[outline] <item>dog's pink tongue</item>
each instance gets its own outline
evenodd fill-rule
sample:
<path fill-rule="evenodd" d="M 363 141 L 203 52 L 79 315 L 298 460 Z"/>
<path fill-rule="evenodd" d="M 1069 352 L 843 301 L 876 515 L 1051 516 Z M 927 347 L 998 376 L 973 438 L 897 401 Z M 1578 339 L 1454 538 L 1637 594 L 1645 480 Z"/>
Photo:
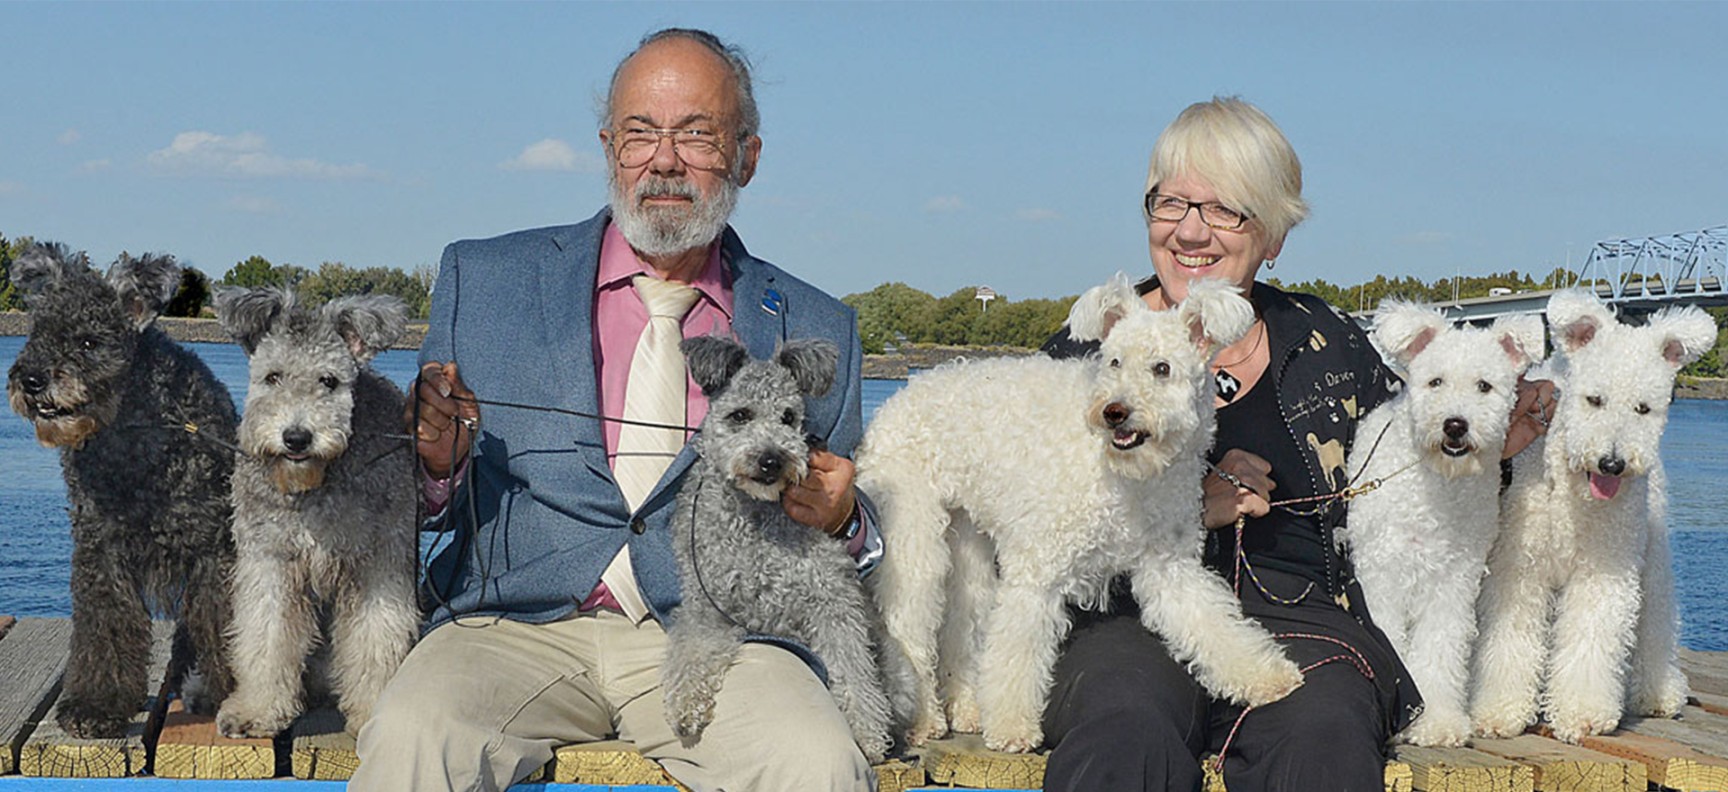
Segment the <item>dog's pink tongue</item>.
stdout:
<path fill-rule="evenodd" d="M 1601 500 L 1608 500 L 1614 498 L 1622 482 L 1621 477 L 1609 476 L 1590 472 L 1589 477 L 1591 494 L 1594 499 Z"/>

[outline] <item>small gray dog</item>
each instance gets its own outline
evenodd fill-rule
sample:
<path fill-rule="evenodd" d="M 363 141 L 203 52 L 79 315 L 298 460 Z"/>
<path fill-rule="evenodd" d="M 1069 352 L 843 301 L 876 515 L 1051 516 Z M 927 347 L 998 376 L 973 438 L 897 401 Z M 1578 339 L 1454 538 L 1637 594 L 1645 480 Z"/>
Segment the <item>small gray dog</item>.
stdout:
<path fill-rule="evenodd" d="M 715 694 L 745 638 L 771 636 L 797 641 L 809 647 L 826 667 L 831 691 L 864 755 L 873 763 L 881 761 L 891 745 L 892 715 L 877 654 L 883 644 L 875 613 L 858 576 L 857 567 L 840 542 L 787 517 L 780 502 L 782 491 L 806 475 L 809 449 L 803 429 L 804 397 L 824 394 L 833 384 L 838 350 L 824 339 L 787 342 L 770 361 L 752 361 L 742 345 L 727 339 L 710 337 L 685 340 L 682 345 L 693 379 L 710 398 L 709 412 L 694 443 L 699 456 L 680 491 L 671 530 L 685 596 L 668 630 L 668 654 L 662 675 L 668 722 L 680 736 L 697 737 L 712 718 Z"/>
<path fill-rule="evenodd" d="M 237 418 L 228 391 L 196 355 L 171 341 L 153 322 L 180 282 L 180 267 L 168 256 L 121 257 L 103 277 L 90 268 L 87 257 L 54 243 L 35 243 L 12 265 L 11 275 L 31 313 L 31 332 L 8 376 L 10 407 L 32 423 L 42 445 L 59 448 L 71 509 L 73 635 L 57 720 L 68 733 L 85 738 L 120 736 L 147 696 L 152 612 L 179 614 L 170 680 L 178 685 L 195 662 L 202 681 L 202 696 L 188 691 L 188 708 L 204 712 L 225 694 L 231 683 L 223 635 L 230 614 L 226 583 L 233 561 L 228 493 Z"/>
<path fill-rule="evenodd" d="M 374 296 L 336 298 L 315 312 L 298 305 L 291 290 L 263 288 L 221 290 L 215 299 L 219 320 L 250 357 L 250 378 L 233 481 L 234 537 L 239 552 L 232 586 L 236 613 L 230 639 L 238 685 L 217 716 L 218 730 L 230 737 L 274 735 L 302 711 L 302 682 L 308 656 L 318 645 L 324 621 L 330 634 L 330 677 L 349 731 L 356 733 L 369 717 L 377 696 L 413 644 L 420 618 L 414 591 L 417 499 L 410 452 L 400 429 L 405 395 L 367 364 L 405 332 L 405 306 L 396 297 Z"/>

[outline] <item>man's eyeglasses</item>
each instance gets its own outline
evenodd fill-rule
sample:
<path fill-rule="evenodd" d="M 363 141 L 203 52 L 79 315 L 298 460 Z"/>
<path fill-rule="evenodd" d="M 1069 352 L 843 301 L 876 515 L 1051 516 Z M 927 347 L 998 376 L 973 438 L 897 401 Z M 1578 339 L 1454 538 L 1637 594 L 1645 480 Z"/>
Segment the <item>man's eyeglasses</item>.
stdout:
<path fill-rule="evenodd" d="M 626 168 L 640 167 L 650 161 L 658 150 L 662 138 L 670 138 L 676 155 L 689 167 L 703 170 L 722 169 L 726 164 L 722 136 L 717 132 L 701 129 L 670 129 L 631 127 L 612 130 L 612 146 L 619 166 Z"/>
<path fill-rule="evenodd" d="M 1194 202 L 1180 197 L 1152 192 L 1145 195 L 1145 211 L 1151 219 L 1166 222 L 1181 222 L 1191 209 L 1197 209 L 1204 224 L 1217 230 L 1240 230 L 1252 216 L 1230 208 L 1218 202 Z"/>

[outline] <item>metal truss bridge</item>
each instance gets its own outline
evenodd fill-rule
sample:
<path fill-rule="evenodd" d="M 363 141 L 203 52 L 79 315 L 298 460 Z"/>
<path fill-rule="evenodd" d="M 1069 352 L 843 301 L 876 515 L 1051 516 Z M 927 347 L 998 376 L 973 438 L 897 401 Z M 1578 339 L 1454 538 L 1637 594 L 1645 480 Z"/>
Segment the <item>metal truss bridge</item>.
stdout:
<path fill-rule="evenodd" d="M 1669 305 L 1728 306 L 1728 225 L 1699 230 L 1655 237 L 1604 240 L 1595 244 L 1570 288 L 1591 288 L 1602 301 L 1624 314 L 1645 314 Z M 1542 290 L 1437 303 L 1453 321 L 1480 323 L 1505 315 L 1543 313 L 1552 290 Z"/>

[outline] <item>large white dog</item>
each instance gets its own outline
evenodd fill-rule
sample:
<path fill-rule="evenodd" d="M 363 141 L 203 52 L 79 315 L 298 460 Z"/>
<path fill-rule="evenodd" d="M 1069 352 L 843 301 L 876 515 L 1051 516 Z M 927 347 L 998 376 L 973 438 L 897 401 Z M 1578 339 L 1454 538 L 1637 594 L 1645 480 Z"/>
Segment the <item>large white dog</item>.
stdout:
<path fill-rule="evenodd" d="M 1552 298 L 1546 311 L 1559 356 L 1556 381 L 1560 394 L 1549 435 L 1515 459 L 1513 480 L 1504 498 L 1503 530 L 1490 556 L 1489 573 L 1479 604 L 1482 633 L 1476 656 L 1472 715 L 1477 733 L 1502 737 L 1522 732 L 1542 712 L 1558 737 L 1569 742 L 1616 728 L 1623 714 L 1673 716 L 1683 705 L 1688 688 L 1677 663 L 1677 620 L 1665 517 L 1664 477 L 1658 452 L 1676 371 L 1708 350 L 1717 338 L 1714 321 L 1698 308 L 1664 309 L 1639 328 L 1621 324 L 1589 294 L 1563 291 Z"/>
<path fill-rule="evenodd" d="M 1277 700 L 1301 684 L 1300 672 L 1265 631 L 1244 616 L 1228 585 L 1200 562 L 1203 458 L 1215 431 L 1210 357 L 1246 332 L 1253 320 L 1252 307 L 1229 285 L 1198 281 L 1179 308 L 1156 313 L 1145 306 L 1123 275 L 1081 296 L 1068 321 L 1076 339 L 1102 339 L 1099 357 L 1064 362 L 1040 357 L 953 364 L 916 377 L 877 411 L 857 456 L 860 484 L 881 508 L 886 549 L 883 564 L 871 577 L 890 635 L 901 644 L 918 675 L 918 710 L 908 737 L 914 746 L 954 728 L 982 731 L 990 749 L 1026 752 L 1041 743 L 1041 718 L 1061 640 L 1069 629 L 1066 606 L 1103 603 L 1112 577 L 1128 572 L 1146 626 L 1162 636 L 1176 659 L 1189 663 L 1200 683 L 1219 696 L 1254 706 Z M 937 685 L 939 633 L 943 688 Z"/>
<path fill-rule="evenodd" d="M 1399 738 L 1418 745 L 1462 745 L 1471 734 L 1466 700 L 1470 654 L 1477 632 L 1475 605 L 1488 554 L 1499 527 L 1498 491 L 1502 453 L 1519 376 L 1544 349 L 1542 320 L 1534 315 L 1499 320 L 1490 328 L 1456 328 L 1438 311 L 1407 303 L 1391 303 L 1378 310 L 1372 338 L 1405 379 L 1405 389 L 1364 417 L 1347 466 L 1357 483 L 1382 479 L 1384 484 L 1352 501 L 1345 533 L 1369 609 L 1405 662 L 1424 699 L 1426 710 Z"/>

